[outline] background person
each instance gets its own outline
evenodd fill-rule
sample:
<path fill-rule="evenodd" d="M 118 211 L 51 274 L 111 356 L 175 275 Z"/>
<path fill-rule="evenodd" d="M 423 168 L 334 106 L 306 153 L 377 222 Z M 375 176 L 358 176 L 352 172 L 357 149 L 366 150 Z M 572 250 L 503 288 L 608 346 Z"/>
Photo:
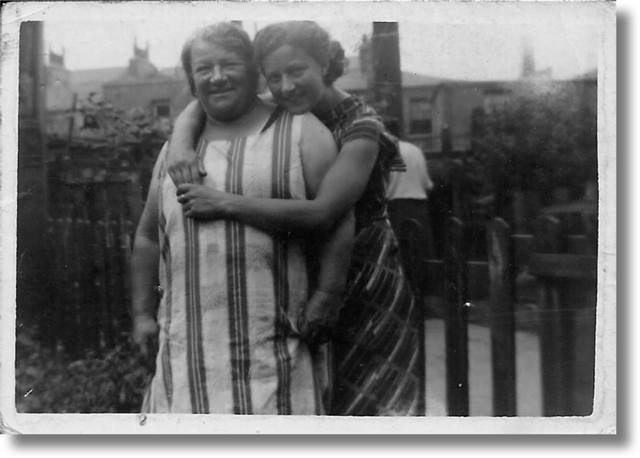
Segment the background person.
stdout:
<path fill-rule="evenodd" d="M 339 150 L 338 157 L 325 176 L 314 199 L 306 200 L 253 199 L 221 192 L 209 194 L 207 211 L 190 213 L 193 218 L 228 218 L 268 229 L 290 230 L 330 228 L 353 208 L 356 216 L 356 237 L 342 313 L 333 338 L 336 388 L 331 413 L 338 415 L 415 415 L 425 414 L 419 386 L 425 382 L 419 359 L 419 334 L 423 329 L 418 317 L 411 290 L 401 267 L 398 244 L 388 219 L 386 204 L 386 182 L 389 171 L 404 167 L 393 137 L 388 134 L 376 113 L 359 99 L 333 86 L 334 81 L 345 72 L 344 49 L 315 23 L 291 21 L 270 25 L 259 31 L 254 41 L 256 56 L 274 100 L 284 109 L 296 115 L 312 112 L 331 130 Z M 184 182 L 200 180 L 192 146 L 202 118 L 201 110 L 192 103 L 176 120 L 172 145 L 173 176 L 179 184 L 178 191 L 187 197 L 195 185 Z"/>
<path fill-rule="evenodd" d="M 418 265 L 413 267 L 415 271 L 412 275 L 414 292 L 420 291 L 425 292 L 428 288 L 424 261 L 435 257 L 434 247 L 428 203 L 428 195 L 434 185 L 429 175 L 426 158 L 420 148 L 408 142 L 400 140 L 399 145 L 401 155 L 406 165 L 406 171 L 391 172 L 387 192 L 389 216 L 392 226 L 401 243 L 401 249 L 406 270 L 409 271 L 408 261 L 412 256 L 421 261 Z M 403 224 L 410 219 L 415 219 L 420 225 L 420 230 L 417 234 L 417 239 L 413 247 L 409 247 L 402 231 Z M 389 131 L 394 135 L 399 136 L 398 123 L 394 121 L 385 123 Z M 412 253 L 412 248 L 418 252 Z"/>
<path fill-rule="evenodd" d="M 157 335 L 154 289 L 159 283 L 163 292 L 157 317 L 159 328 L 159 348 L 156 360 L 156 370 L 145 403 L 144 411 L 172 413 L 291 414 L 323 414 L 322 388 L 317 379 L 323 359 L 312 359 L 311 351 L 298 332 L 300 326 L 308 326 L 309 281 L 303 241 L 298 235 L 285 232 L 269 232 L 232 220 L 203 221 L 184 217 L 200 200 L 176 195 L 176 187 L 167 174 L 165 145 L 155 166 L 149 194 L 135 240 L 132 264 L 134 340 L 145 351 Z M 314 197 L 324 173 L 335 158 L 336 148 L 330 133 L 311 113 L 295 117 L 260 100 L 256 95 L 258 72 L 253 59 L 251 43 L 245 32 L 231 24 L 221 23 L 198 30 L 183 48 L 182 61 L 192 91 L 207 117 L 196 149 L 207 175 L 199 191 L 218 190 L 249 196 L 296 200 Z M 317 279 L 321 286 L 337 288 L 330 295 L 340 295 L 348 264 L 340 259 L 349 253 L 354 223 L 347 214 L 338 227 L 343 230 L 330 271 L 334 284 L 326 283 L 327 277 Z M 322 263 L 331 248 L 317 255 Z"/>

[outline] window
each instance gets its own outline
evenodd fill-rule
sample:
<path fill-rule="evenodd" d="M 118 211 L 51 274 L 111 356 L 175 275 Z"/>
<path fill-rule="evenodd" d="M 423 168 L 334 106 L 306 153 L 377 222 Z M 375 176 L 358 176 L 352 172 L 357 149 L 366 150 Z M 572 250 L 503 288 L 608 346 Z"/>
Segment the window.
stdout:
<path fill-rule="evenodd" d="M 155 101 L 153 105 L 154 105 L 154 114 L 156 118 L 169 118 L 171 115 L 171 106 L 169 100 L 164 100 L 160 101 Z"/>
<path fill-rule="evenodd" d="M 431 104 L 429 100 L 425 98 L 416 98 L 410 99 L 409 116 L 409 135 L 424 135 L 432 133 L 432 125 Z"/>

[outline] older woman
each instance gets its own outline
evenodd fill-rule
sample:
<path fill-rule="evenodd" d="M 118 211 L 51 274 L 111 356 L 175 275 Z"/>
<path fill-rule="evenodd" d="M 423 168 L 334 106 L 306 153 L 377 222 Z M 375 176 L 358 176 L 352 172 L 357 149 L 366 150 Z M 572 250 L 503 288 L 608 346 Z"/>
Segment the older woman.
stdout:
<path fill-rule="evenodd" d="M 144 350 L 159 332 L 156 372 L 145 400 L 145 410 L 152 412 L 262 414 L 320 414 L 324 412 L 318 376 L 322 374 L 321 359 L 315 359 L 299 332 L 315 318 L 307 302 L 321 304 L 340 293 L 348 264 L 340 259 L 349 250 L 354 226 L 347 215 L 318 258 L 331 269 L 322 267 L 317 290 L 309 301 L 309 279 L 302 238 L 288 232 L 267 232 L 240 222 L 228 220 L 204 221 L 184 217 L 185 197 L 176 198 L 176 187 L 167 174 L 165 145 L 156 164 L 146 205 L 136 235 L 132 260 L 134 339 Z M 204 182 L 208 189 L 256 198 L 303 200 L 316 196 L 318 186 L 337 152 L 331 134 L 313 115 L 293 116 L 261 101 L 256 95 L 258 73 L 248 35 L 234 25 L 223 23 L 201 29 L 183 46 L 182 61 L 191 89 L 207 118 L 196 149 L 207 175 Z M 159 283 L 162 294 L 159 309 L 156 315 L 154 291 Z"/>
<path fill-rule="evenodd" d="M 331 130 L 340 152 L 324 178 L 315 199 L 304 201 L 290 201 L 270 199 L 252 199 L 227 193 L 206 192 L 202 186 L 186 182 L 199 180 L 196 158 L 189 152 L 201 115 L 198 108 L 192 105 L 178 119 L 174 132 L 171 172 L 186 205 L 191 208 L 185 215 L 194 218 L 227 218 L 269 229 L 293 230 L 331 227 L 351 209 L 356 209 L 356 237 L 344 305 L 334 334 L 336 390 L 330 413 L 341 415 L 421 415 L 424 411 L 423 389 L 425 381 L 419 346 L 422 327 L 412 294 L 400 265 L 398 244 L 390 225 L 386 207 L 385 188 L 389 171 L 403 167 L 394 138 L 388 135 L 376 113 L 360 100 L 333 86 L 334 81 L 344 73 L 344 51 L 326 32 L 313 22 L 285 22 L 267 26 L 258 33 L 254 42 L 256 57 L 275 101 L 283 108 L 294 114 L 313 113 Z"/>

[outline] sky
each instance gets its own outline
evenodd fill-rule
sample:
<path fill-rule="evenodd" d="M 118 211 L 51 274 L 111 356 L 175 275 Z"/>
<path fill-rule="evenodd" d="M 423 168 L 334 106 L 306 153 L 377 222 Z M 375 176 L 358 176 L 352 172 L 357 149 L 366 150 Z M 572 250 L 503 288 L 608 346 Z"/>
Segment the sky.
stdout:
<path fill-rule="evenodd" d="M 151 62 L 160 68 L 178 66 L 181 46 L 194 29 L 221 20 L 242 20 L 244 28 L 253 36 L 256 30 L 271 22 L 295 18 L 313 19 L 330 32 L 333 38 L 341 42 L 348 55 L 356 55 L 363 35 L 372 33 L 372 20 L 395 20 L 399 23 L 401 64 L 403 70 L 437 77 L 468 80 L 505 80 L 519 78 L 522 66 L 523 39 L 530 41 L 534 53 L 537 70 L 551 68 L 553 78 L 561 79 L 574 77 L 597 67 L 604 11 L 597 4 L 538 4 L 529 2 L 483 5 L 432 3 L 413 4 L 401 3 L 390 9 L 381 3 L 353 2 L 342 5 L 312 2 L 296 8 L 290 4 L 253 3 L 251 9 L 246 8 L 247 2 L 223 5 L 210 3 L 152 4 L 147 3 L 134 10 L 123 4 L 98 5 L 94 4 L 58 3 L 40 9 L 29 17 L 44 19 L 45 51 L 64 52 L 66 65 L 71 70 L 90 68 L 123 67 L 131 59 L 134 40 L 143 47 L 149 44 Z"/>

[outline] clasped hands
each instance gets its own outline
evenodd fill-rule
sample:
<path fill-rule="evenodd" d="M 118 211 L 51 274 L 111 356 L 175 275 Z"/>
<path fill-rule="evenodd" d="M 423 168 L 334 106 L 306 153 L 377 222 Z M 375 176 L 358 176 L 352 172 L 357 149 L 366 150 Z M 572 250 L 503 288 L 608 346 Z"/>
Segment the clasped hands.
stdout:
<path fill-rule="evenodd" d="M 198 184 L 180 184 L 177 189 L 177 200 L 182 206 L 185 217 L 198 218 L 217 219 L 225 217 L 224 206 L 227 201 L 229 194 Z"/>
<path fill-rule="evenodd" d="M 202 177 L 207 175 L 202 162 L 199 158 L 198 160 L 189 161 L 183 160 L 179 161 L 168 167 L 168 173 L 177 188 L 177 200 L 182 205 L 185 216 L 191 218 L 200 218 L 215 219 L 224 217 L 224 204 L 229 195 L 209 187 L 202 185 Z"/>

